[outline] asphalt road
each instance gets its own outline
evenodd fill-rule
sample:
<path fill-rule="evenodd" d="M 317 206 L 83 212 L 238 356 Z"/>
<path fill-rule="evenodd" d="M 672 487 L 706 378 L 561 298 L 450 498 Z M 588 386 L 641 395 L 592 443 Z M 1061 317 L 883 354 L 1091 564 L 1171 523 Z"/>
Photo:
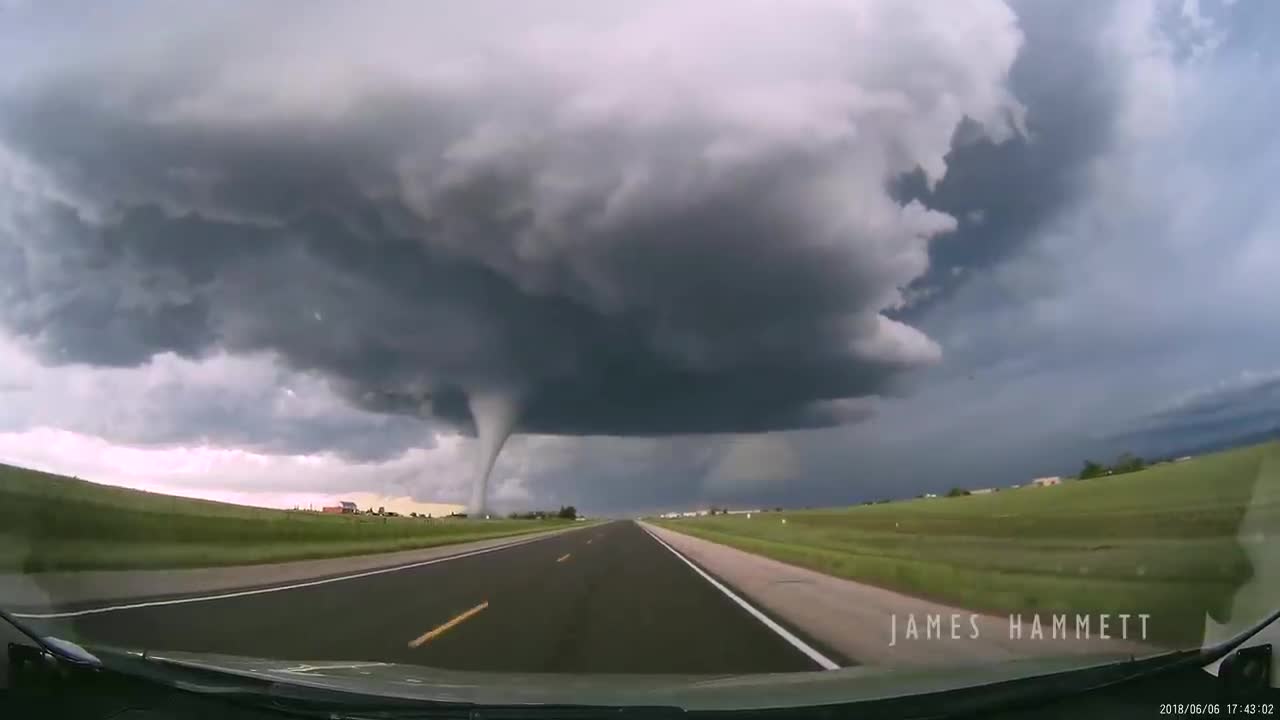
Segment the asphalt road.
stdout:
<path fill-rule="evenodd" d="M 367 660 L 417 664 L 451 669 L 513 672 L 634 673 L 746 673 L 818 670 L 815 661 L 732 599 L 633 522 L 621 521 L 557 535 L 504 549 L 415 568 L 301 588 L 199 602 L 128 609 L 40 622 L 45 629 L 82 641 L 156 650 L 179 650 L 298 660 Z"/>

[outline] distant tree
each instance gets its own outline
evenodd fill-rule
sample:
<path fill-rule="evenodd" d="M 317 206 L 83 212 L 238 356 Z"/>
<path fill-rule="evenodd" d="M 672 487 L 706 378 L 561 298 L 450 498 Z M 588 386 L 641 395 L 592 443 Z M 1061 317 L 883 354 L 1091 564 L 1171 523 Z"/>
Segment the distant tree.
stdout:
<path fill-rule="evenodd" d="M 1087 479 L 1099 477 L 1105 475 L 1107 470 L 1103 465 L 1091 460 L 1085 460 L 1083 467 L 1078 477 L 1080 479 Z"/>
<path fill-rule="evenodd" d="M 557 514 L 558 518 L 573 520 L 577 518 L 577 512 L 575 507 L 570 505 L 571 506 L 561 506 L 561 507 Z"/>
<path fill-rule="evenodd" d="M 1143 459 L 1128 452 L 1125 452 L 1119 456 L 1111 471 L 1117 474 L 1122 473 L 1135 472 L 1143 469 L 1145 466 Z"/>
<path fill-rule="evenodd" d="M 971 494 L 969 490 L 963 488 L 957 487 L 953 487 L 947 492 L 946 497 L 954 497 L 967 496 Z"/>
<path fill-rule="evenodd" d="M 412 512 L 408 515 L 412 518 L 417 518 L 419 514 L 415 511 L 410 511 Z"/>

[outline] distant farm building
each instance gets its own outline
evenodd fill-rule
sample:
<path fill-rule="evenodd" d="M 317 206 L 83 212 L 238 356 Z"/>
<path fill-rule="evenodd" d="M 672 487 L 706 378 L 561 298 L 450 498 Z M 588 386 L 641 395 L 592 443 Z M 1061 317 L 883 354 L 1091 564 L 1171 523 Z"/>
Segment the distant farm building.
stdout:
<path fill-rule="evenodd" d="M 996 491 L 996 488 L 981 488 L 969 491 L 971 495 L 979 495 L 992 493 Z"/>
<path fill-rule="evenodd" d="M 324 506 L 321 512 L 325 514 L 342 514 L 344 511 L 341 506 Z"/>
<path fill-rule="evenodd" d="M 1192 456 L 1188 455 L 1189 456 L 1183 456 L 1179 457 L 1174 460 L 1175 463 L 1179 463 L 1188 461 L 1192 459 Z"/>
<path fill-rule="evenodd" d="M 1046 487 L 1061 484 L 1061 476 L 1048 476 L 1033 479 L 1029 484 L 1036 487 Z"/>

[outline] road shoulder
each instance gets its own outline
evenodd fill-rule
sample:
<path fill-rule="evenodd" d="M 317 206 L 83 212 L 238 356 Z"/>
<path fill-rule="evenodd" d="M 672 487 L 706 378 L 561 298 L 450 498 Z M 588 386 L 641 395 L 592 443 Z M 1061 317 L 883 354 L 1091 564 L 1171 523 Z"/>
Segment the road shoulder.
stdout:
<path fill-rule="evenodd" d="M 1045 639 L 1030 639 L 1030 627 L 1021 627 L 1022 638 L 1011 638 L 1010 618 L 980 614 L 806 569 L 647 523 L 639 524 L 760 608 L 851 659 L 867 665 L 912 665 L 986 663 L 1051 655 L 1097 654 L 1150 654 L 1164 649 L 1129 641 L 1092 639 L 1051 639 L 1045 627 Z M 926 639 L 926 624 L 929 618 L 938 618 L 940 633 Z M 919 639 L 908 639 L 906 628 L 909 617 L 918 623 Z M 958 637 L 952 638 L 951 617 L 958 616 Z"/>

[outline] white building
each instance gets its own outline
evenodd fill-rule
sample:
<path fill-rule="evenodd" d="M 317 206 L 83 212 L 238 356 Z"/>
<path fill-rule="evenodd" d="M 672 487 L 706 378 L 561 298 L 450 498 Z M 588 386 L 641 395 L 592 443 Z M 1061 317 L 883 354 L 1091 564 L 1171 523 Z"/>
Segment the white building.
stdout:
<path fill-rule="evenodd" d="M 1046 487 L 1061 484 L 1061 476 L 1045 476 L 1047 477 L 1034 478 L 1029 484 L 1036 487 Z"/>

